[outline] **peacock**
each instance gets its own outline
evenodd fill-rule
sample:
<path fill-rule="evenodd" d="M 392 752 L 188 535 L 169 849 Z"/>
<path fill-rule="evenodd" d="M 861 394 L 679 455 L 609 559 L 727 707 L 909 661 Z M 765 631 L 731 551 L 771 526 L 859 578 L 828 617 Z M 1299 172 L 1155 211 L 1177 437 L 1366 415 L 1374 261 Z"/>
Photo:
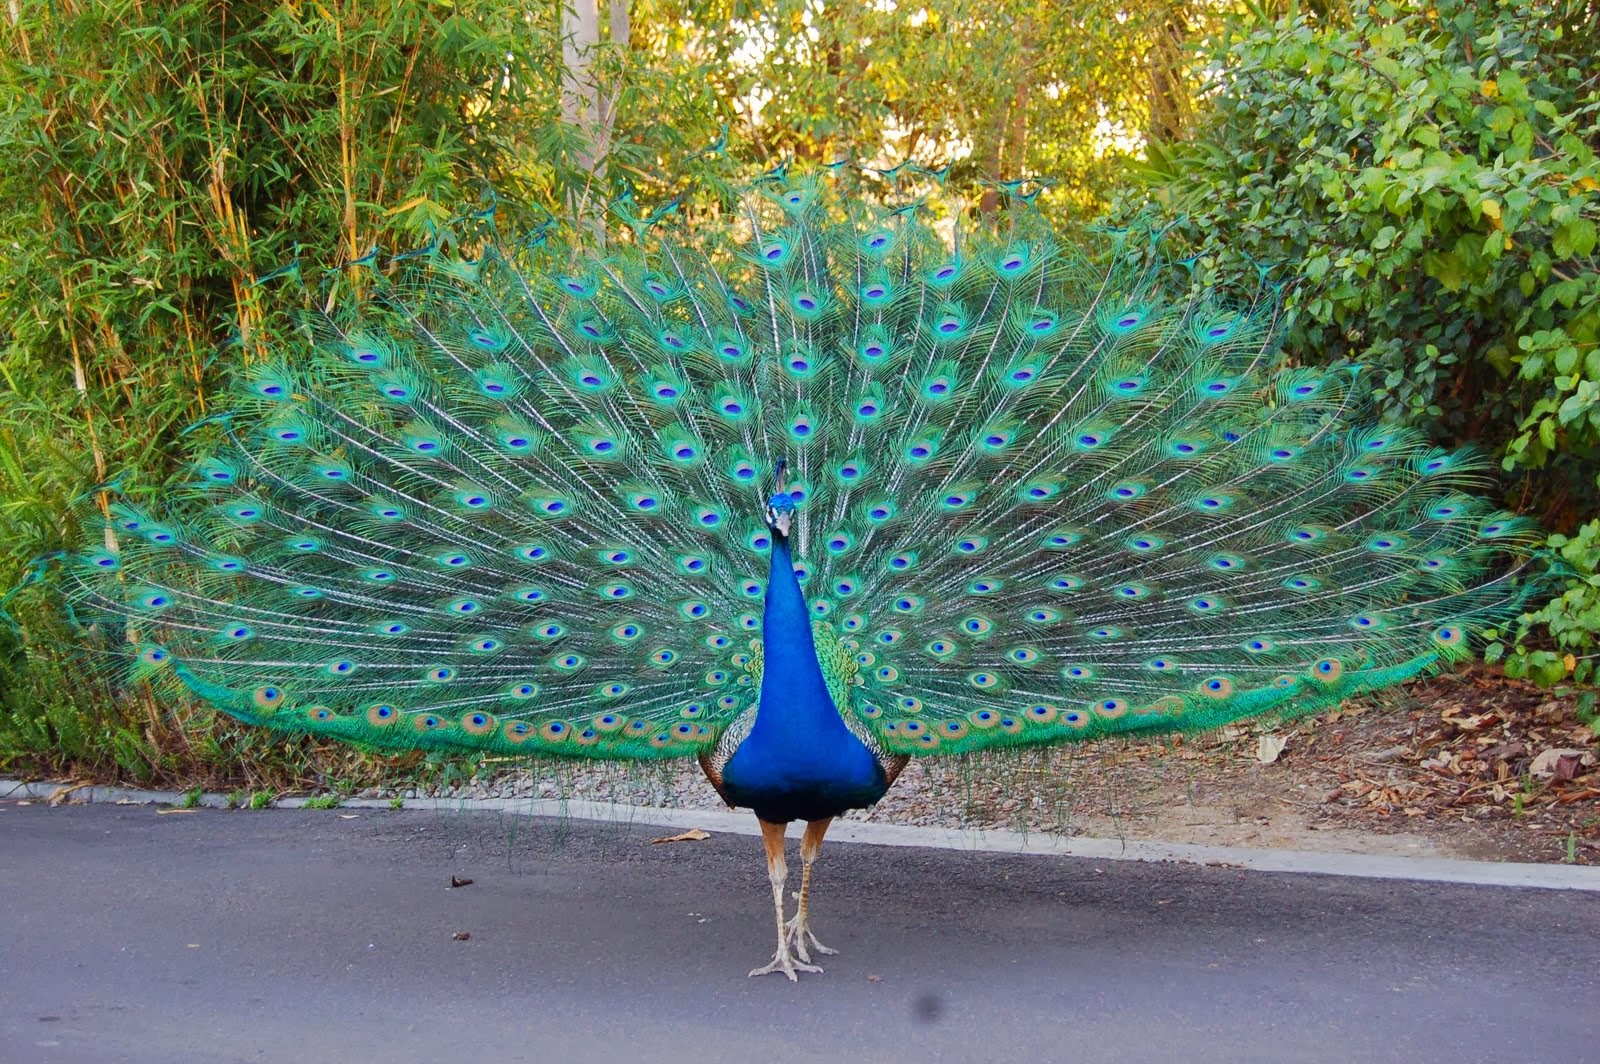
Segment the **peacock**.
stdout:
<path fill-rule="evenodd" d="M 1279 352 L 1283 298 L 1270 282 L 1246 293 L 1197 285 L 1148 226 L 1068 242 L 1020 192 L 993 216 L 842 194 L 826 173 L 757 181 L 711 239 L 683 217 L 612 234 L 545 224 L 515 242 L 487 232 L 474 259 L 445 240 L 386 264 L 373 254 L 330 273 L 342 296 L 304 317 L 300 341 L 235 365 L 226 414 L 211 415 L 184 487 L 156 509 L 104 492 L 92 541 L 66 561 L 73 606 L 136 677 L 173 685 L 254 726 L 386 749 L 610 759 L 695 758 L 720 796 L 759 818 L 777 928 L 775 955 L 749 974 L 821 972 L 809 905 L 814 867 L 833 818 L 877 803 L 912 758 L 1198 729 L 1268 714 L 1301 714 L 1441 669 L 1515 614 L 1527 588 L 1532 525 L 1473 496 L 1486 479 L 1482 458 L 1433 446 L 1416 430 L 1376 420 L 1360 366 L 1299 364 Z M 785 827 L 804 820 L 797 912 L 786 920 Z"/>

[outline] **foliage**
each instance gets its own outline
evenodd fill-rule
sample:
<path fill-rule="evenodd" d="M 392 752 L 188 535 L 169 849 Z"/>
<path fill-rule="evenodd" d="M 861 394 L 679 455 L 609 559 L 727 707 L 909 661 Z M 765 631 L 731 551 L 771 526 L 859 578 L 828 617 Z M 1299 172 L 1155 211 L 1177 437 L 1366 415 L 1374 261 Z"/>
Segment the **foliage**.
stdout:
<path fill-rule="evenodd" d="M 992 179 L 1042 173 L 1059 182 L 1046 199 L 1059 211 L 1089 216 L 1099 211 L 1118 164 L 1138 150 L 1146 131 L 1176 133 L 1187 119 L 1193 87 L 1183 40 L 1208 28 L 1216 18 L 1213 5 L 1157 0 L 1039 4 L 1038 0 L 920 0 L 916 3 L 826 3 L 821 0 L 782 0 L 760 5 L 734 0 L 664 0 L 643 30 L 657 54 L 691 54 L 734 114 L 735 134 L 755 157 L 775 162 L 787 155 L 823 163 L 846 157 L 883 170 L 909 159 L 934 170 L 953 165 L 951 187 L 970 194 Z"/>
<path fill-rule="evenodd" d="M 300 257 L 308 271 L 361 256 L 377 244 L 395 250 L 422 245 L 490 182 L 501 193 L 507 225 L 518 221 L 517 203 L 554 202 L 590 176 L 579 164 L 585 135 L 559 119 L 560 44 L 554 9 L 537 19 L 500 0 L 405 1 L 384 5 L 257 2 L 148 4 L 140 0 L 18 0 L 0 23 L 0 243 L 0 490 L 0 589 L 15 586 L 27 560 L 69 542 L 76 533 L 64 524 L 72 500 L 114 476 L 134 498 L 159 495 L 184 444 L 181 428 L 210 413 L 207 402 L 223 368 L 259 360 L 278 333 L 256 280 Z M 48 649 L 66 641 L 57 603 L 34 587 L 5 604 L 27 635 L 16 639 L 0 624 L 0 766 L 17 753 L 47 767 L 75 764 L 151 780 L 187 766 L 223 770 L 252 742 L 205 712 L 181 709 L 172 717 L 138 695 L 112 691 Z M 616 156 L 628 165 L 644 165 L 675 148 L 673 128 L 636 115 Z M 304 750 L 282 769 L 289 778 L 310 772 L 316 759 Z"/>
<path fill-rule="evenodd" d="M 1130 216 L 1145 193 L 1186 216 L 1172 236 L 1195 251 L 1199 276 L 1252 289 L 1261 276 L 1294 280 L 1286 299 L 1288 350 L 1310 360 L 1356 357 L 1380 373 L 1375 387 L 1389 414 L 1419 423 L 1439 439 L 1491 448 L 1521 485 L 1519 506 L 1564 529 L 1594 514 L 1600 486 L 1600 160 L 1599 10 L 1588 0 L 1444 0 L 1432 8 L 1400 3 L 1361 4 L 1322 19 L 1301 13 L 1243 23 L 1213 44 L 1210 103 L 1191 140 L 1155 145 L 1119 215 Z M 1565 653 L 1593 652 L 1600 621 L 1581 582 L 1537 615 Z M 1572 539 L 1550 541 L 1579 567 L 1600 526 L 1593 521 Z"/>
<path fill-rule="evenodd" d="M 1529 678 L 1548 686 L 1569 678 L 1578 683 L 1591 682 L 1597 678 L 1596 659 L 1592 652 L 1600 625 L 1600 521 L 1590 521 L 1571 536 L 1552 534 L 1547 543 L 1566 565 L 1569 576 L 1564 592 L 1531 615 L 1532 622 L 1543 627 L 1549 634 L 1553 648 L 1523 648 L 1506 662 L 1507 675 Z"/>

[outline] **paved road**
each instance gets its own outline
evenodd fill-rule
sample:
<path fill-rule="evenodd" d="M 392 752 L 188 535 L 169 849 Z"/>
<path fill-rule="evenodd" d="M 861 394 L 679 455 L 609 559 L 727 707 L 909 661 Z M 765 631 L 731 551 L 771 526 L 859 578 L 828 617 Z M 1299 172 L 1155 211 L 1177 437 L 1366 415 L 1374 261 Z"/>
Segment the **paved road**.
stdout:
<path fill-rule="evenodd" d="M 770 900 L 757 840 L 723 835 L 701 843 L 648 846 L 649 829 L 456 813 L 296 811 L 158 813 L 148 806 L 0 807 L 0 1063 L 426 1062 L 430 1064 L 649 1060 L 678 1062 L 1069 1061 L 1452 1061 L 1600 1059 L 1600 899 L 1593 894 L 1297 876 L 1207 868 L 830 845 L 820 866 L 818 929 L 842 952 L 821 977 L 745 979 L 744 971 L 769 956 Z M 471 887 L 445 890 L 451 875 L 473 878 Z"/>

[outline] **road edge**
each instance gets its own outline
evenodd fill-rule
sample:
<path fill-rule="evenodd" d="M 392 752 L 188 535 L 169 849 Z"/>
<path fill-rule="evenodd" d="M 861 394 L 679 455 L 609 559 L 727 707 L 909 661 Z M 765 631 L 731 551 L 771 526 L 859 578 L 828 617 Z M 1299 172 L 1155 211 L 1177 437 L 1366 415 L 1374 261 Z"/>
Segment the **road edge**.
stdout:
<path fill-rule="evenodd" d="M 1178 863 L 1259 871 L 1511 887 L 1600 892 L 1600 867 L 1341 853 L 1051 835 L 1000 830 L 960 829 L 836 821 L 829 831 L 829 842 L 1118 861 Z M 757 823 L 748 812 L 639 806 L 583 800 L 492 798 L 472 799 L 406 798 L 403 808 L 561 818 L 684 829 L 694 828 L 739 835 L 759 835 Z M 228 796 L 218 793 L 188 793 L 0 778 L 0 801 L 19 800 L 105 804 L 149 804 L 227 809 Z M 347 799 L 340 802 L 340 809 L 391 809 L 386 799 Z M 282 798 L 271 803 L 271 809 L 302 809 L 309 798 Z"/>

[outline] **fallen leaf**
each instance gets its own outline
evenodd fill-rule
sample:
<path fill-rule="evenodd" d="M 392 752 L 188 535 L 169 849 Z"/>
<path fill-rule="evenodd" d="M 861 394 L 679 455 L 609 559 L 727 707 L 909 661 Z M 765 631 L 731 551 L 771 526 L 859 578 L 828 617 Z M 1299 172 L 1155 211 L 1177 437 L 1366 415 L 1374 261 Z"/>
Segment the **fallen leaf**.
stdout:
<path fill-rule="evenodd" d="M 1569 782 L 1575 779 L 1583 762 L 1583 756 L 1576 753 L 1570 753 L 1557 757 L 1553 778 L 1558 781 Z"/>
<path fill-rule="evenodd" d="M 1491 762 L 1504 761 L 1517 757 L 1524 756 L 1527 752 L 1526 746 L 1519 742 L 1499 743 L 1479 755 L 1483 760 Z"/>
<path fill-rule="evenodd" d="M 710 833 L 697 828 L 693 828 L 676 835 L 660 837 L 651 840 L 652 845 L 658 844 L 699 841 L 707 839 L 711 837 Z"/>
<path fill-rule="evenodd" d="M 1561 780 L 1574 780 L 1579 766 L 1593 766 L 1596 762 L 1595 753 L 1572 749 L 1546 749 L 1534 758 L 1528 769 L 1529 774 L 1536 778 L 1555 778 Z"/>
<path fill-rule="evenodd" d="M 457 931 L 452 933 L 452 941 L 467 941 L 471 939 L 471 932 L 467 931 Z"/>
<path fill-rule="evenodd" d="M 452 876 L 449 885 L 450 889 L 460 888 L 472 885 L 474 881 L 470 878 L 463 878 Z"/>
<path fill-rule="evenodd" d="M 1288 737 L 1270 734 L 1263 734 L 1258 738 L 1257 761 L 1262 764 L 1271 764 L 1277 761 L 1288 743 Z"/>
<path fill-rule="evenodd" d="M 72 793 L 85 787 L 92 786 L 87 782 L 81 782 L 56 789 L 49 798 L 48 803 L 52 807 L 57 806 L 67 801 Z"/>

